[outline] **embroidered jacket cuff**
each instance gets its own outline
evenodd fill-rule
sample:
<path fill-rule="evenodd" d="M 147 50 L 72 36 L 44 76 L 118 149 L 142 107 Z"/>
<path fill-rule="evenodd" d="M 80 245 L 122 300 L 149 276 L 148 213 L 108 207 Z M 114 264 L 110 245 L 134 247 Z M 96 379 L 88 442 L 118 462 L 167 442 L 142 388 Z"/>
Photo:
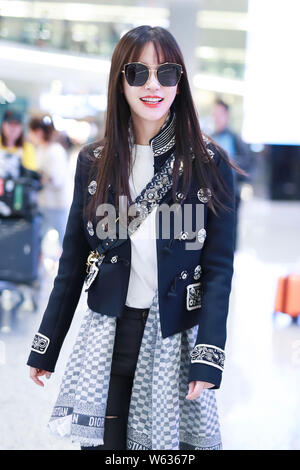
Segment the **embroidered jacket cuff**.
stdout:
<path fill-rule="evenodd" d="M 33 342 L 31 348 L 31 350 L 35 351 L 40 354 L 45 354 L 50 343 L 50 339 L 46 336 L 40 333 L 36 333 L 34 337 Z"/>
<path fill-rule="evenodd" d="M 203 381 L 212 383 L 215 386 L 211 389 L 216 389 L 220 388 L 224 366 L 225 355 L 224 350 L 218 347 L 213 345 L 203 344 L 197 344 L 192 351 L 190 355 L 191 359 L 188 382 L 195 381 Z"/>
<path fill-rule="evenodd" d="M 48 371 L 53 373 L 55 368 L 57 358 L 57 354 L 53 354 L 53 341 L 51 341 L 49 337 L 44 334 L 37 332 L 34 337 L 31 347 L 31 351 L 26 364 L 29 366 Z"/>

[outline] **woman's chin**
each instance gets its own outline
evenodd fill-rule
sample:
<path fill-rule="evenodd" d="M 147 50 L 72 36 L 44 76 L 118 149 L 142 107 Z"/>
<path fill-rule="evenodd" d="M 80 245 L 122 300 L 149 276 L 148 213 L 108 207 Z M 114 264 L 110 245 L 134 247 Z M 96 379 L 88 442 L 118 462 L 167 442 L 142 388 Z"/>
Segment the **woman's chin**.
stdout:
<path fill-rule="evenodd" d="M 131 111 L 135 118 L 143 120 L 152 121 L 156 121 L 161 119 L 165 116 L 166 116 L 169 110 L 168 106 L 163 108 L 157 109 L 159 108 L 149 108 L 147 109 L 145 105 L 145 109 L 140 109 Z"/>

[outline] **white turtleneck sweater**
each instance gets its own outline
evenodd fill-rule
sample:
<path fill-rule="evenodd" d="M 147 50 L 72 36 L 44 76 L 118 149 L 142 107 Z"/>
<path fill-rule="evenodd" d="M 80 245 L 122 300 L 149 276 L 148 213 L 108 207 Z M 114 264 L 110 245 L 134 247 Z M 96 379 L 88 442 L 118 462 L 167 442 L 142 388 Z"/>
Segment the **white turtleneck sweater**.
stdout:
<path fill-rule="evenodd" d="M 136 231 L 130 236 L 131 240 L 131 268 L 126 303 L 127 306 L 138 308 L 146 308 L 150 307 L 157 285 L 157 259 L 156 248 L 155 225 L 155 217 L 157 209 L 155 207 Z M 131 157 L 133 164 L 132 170 L 130 174 L 129 183 L 131 196 L 134 200 L 154 175 L 154 157 L 151 146 L 135 144 L 133 147 Z"/>

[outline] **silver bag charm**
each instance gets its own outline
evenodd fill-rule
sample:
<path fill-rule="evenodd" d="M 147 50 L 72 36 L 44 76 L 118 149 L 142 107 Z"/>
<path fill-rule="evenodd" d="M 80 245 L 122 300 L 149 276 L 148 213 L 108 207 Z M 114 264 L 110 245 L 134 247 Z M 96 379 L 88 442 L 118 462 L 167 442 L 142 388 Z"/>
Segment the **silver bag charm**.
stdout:
<path fill-rule="evenodd" d="M 95 279 L 98 273 L 100 265 L 101 265 L 105 256 L 104 254 L 99 255 L 97 252 L 92 251 L 89 256 L 87 262 L 87 275 L 84 281 L 85 288 L 86 287 L 85 291 L 86 293 Z"/>

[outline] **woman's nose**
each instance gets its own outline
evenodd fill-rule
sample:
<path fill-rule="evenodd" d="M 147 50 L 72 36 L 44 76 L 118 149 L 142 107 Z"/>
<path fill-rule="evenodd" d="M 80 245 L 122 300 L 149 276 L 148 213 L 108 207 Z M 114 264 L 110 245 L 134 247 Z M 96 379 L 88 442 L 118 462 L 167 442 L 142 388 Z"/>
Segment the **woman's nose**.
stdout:
<path fill-rule="evenodd" d="M 160 84 L 158 80 L 156 75 L 156 71 L 151 69 L 149 77 L 146 83 L 146 87 L 151 87 L 160 88 Z"/>

